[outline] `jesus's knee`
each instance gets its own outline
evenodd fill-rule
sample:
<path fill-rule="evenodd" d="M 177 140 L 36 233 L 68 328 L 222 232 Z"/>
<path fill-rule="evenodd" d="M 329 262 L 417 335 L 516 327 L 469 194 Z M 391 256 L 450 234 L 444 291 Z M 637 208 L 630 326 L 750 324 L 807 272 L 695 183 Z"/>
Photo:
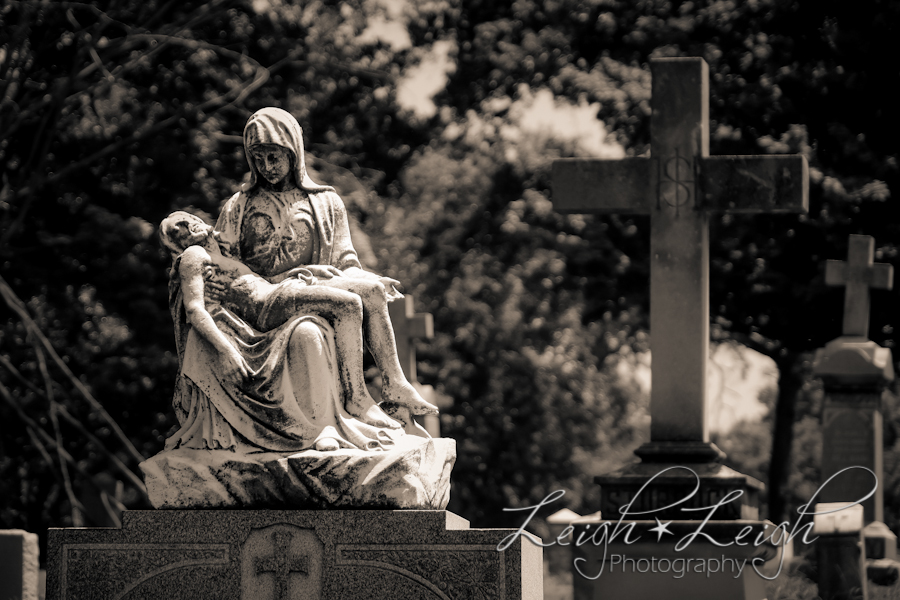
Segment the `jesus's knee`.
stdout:
<path fill-rule="evenodd" d="M 363 304 L 367 309 L 379 308 L 387 305 L 387 297 L 385 287 L 380 281 L 365 281 L 360 283 L 356 290 L 362 299 Z"/>
<path fill-rule="evenodd" d="M 346 319 L 357 320 L 361 320 L 363 315 L 363 299 L 357 294 L 342 290 L 334 289 L 332 296 L 336 316 Z"/>

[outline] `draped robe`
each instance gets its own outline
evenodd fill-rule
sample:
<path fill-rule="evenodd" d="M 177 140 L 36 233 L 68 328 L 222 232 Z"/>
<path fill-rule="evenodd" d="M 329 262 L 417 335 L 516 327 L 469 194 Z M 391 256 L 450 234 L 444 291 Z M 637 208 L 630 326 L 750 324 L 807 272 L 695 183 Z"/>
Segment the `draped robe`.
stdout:
<path fill-rule="evenodd" d="M 267 321 L 285 323 L 264 333 L 233 312 L 209 301 L 206 305 L 218 328 L 229 338 L 251 367 L 252 376 L 242 384 L 224 380 L 216 373 L 215 349 L 189 326 L 185 314 L 176 259 L 170 286 L 170 306 L 176 326 L 181 371 L 173 403 L 182 426 L 167 442 L 166 448 L 236 449 L 243 446 L 270 451 L 297 451 L 311 447 L 321 437 L 335 438 L 343 448 L 382 449 L 393 445 L 398 432 L 370 426 L 346 414 L 336 360 L 334 332 L 330 324 L 317 315 L 270 315 Z M 281 193 L 259 190 L 255 193 L 239 192 L 225 204 L 216 227 L 222 253 L 241 261 L 241 238 L 247 207 L 255 200 L 277 207 L 272 213 L 281 219 L 270 235 L 288 238 L 298 201 L 307 195 L 313 218 L 309 247 L 299 247 L 297 251 L 313 258 L 309 264 L 332 265 L 356 276 L 375 276 L 362 270 L 350 239 L 346 210 L 337 194 L 329 190 L 312 193 L 296 190 Z M 282 247 L 279 259 L 269 266 L 282 271 L 296 265 Z"/>

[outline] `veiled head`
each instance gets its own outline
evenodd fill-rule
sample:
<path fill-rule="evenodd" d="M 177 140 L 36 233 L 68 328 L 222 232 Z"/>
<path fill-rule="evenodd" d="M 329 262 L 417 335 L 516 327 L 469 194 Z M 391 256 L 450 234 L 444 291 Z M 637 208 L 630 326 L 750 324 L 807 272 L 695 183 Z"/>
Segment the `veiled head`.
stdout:
<path fill-rule="evenodd" d="M 260 164 L 255 155 L 263 148 L 280 147 L 286 149 L 291 163 L 286 177 L 292 177 L 298 186 L 309 191 L 320 191 L 331 188 L 317 184 L 309 178 L 306 168 L 302 131 L 296 119 L 289 112 L 273 107 L 267 107 L 258 111 L 251 116 L 246 125 L 243 134 L 245 152 L 251 171 L 250 190 L 258 185 L 263 177 L 271 182 L 271 178 L 260 172 Z"/>

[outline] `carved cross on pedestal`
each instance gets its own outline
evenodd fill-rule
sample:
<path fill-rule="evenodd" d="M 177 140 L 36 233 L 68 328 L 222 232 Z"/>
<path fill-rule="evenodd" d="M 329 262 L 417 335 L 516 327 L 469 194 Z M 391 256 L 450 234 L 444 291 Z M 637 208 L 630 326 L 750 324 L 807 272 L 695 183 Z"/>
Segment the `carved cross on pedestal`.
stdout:
<path fill-rule="evenodd" d="M 873 263 L 874 251 L 874 238 L 866 235 L 849 235 L 848 261 L 828 260 L 826 264 L 825 281 L 828 286 L 845 286 L 845 295 L 843 321 L 843 336 L 867 337 L 869 325 L 869 288 L 892 290 L 893 276 L 893 266 L 888 264 Z"/>
<path fill-rule="evenodd" d="M 272 534 L 274 545 L 274 552 L 272 557 L 256 559 L 256 574 L 273 573 L 275 581 L 275 600 L 283 600 L 287 598 L 288 584 L 291 573 L 309 574 L 309 556 L 291 557 L 290 542 L 293 536 L 289 533 L 283 532 L 276 532 Z"/>
<path fill-rule="evenodd" d="M 708 156 L 708 67 L 701 58 L 671 58 L 651 60 L 652 84 L 651 157 L 618 160 L 562 159 L 553 163 L 553 196 L 555 209 L 567 213 L 603 213 L 626 212 L 650 215 L 651 260 L 650 275 L 650 315 L 652 356 L 651 419 L 651 443 L 635 452 L 643 458 L 677 456 L 682 460 L 710 460 L 721 454 L 709 441 L 706 408 L 706 374 L 709 338 L 708 273 L 708 214 L 714 212 L 749 213 L 806 211 L 808 194 L 807 164 L 803 156 Z"/>

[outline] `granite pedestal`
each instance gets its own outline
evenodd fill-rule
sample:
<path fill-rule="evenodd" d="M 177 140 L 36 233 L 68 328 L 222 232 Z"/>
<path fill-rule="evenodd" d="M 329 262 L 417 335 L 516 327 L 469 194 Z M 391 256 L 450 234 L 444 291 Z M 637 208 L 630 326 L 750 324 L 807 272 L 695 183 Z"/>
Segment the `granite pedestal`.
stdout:
<path fill-rule="evenodd" d="M 38 600 L 39 582 L 39 556 L 38 535 L 21 530 L 0 530 L 0 600 Z"/>
<path fill-rule="evenodd" d="M 497 544 L 515 530 L 470 529 L 467 520 L 447 511 L 420 511 L 158 510 L 124 512 L 122 529 L 50 529 L 48 545 L 48 600 L 295 600 L 308 598 L 341 600 L 368 599 L 454 599 L 473 598 L 522 600 L 542 598 L 542 550 L 521 536 L 503 552 L 497 552 Z"/>

